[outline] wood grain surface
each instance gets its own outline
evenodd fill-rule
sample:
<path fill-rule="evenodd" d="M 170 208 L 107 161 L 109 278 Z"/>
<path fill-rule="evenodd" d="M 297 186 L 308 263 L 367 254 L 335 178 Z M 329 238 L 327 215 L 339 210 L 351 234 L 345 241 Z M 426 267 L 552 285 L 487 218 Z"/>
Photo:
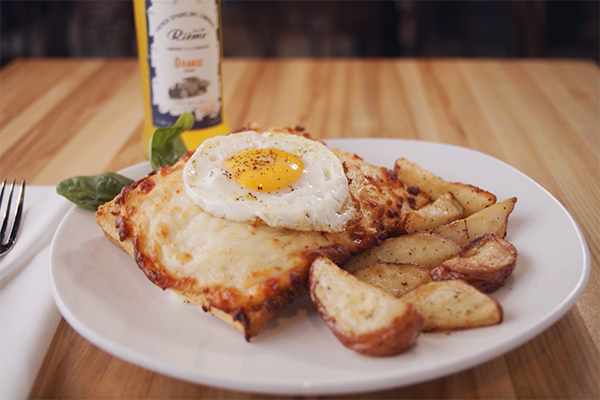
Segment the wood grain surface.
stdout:
<path fill-rule="evenodd" d="M 288 123 L 304 125 L 315 137 L 394 137 L 443 142 L 476 149 L 503 160 L 533 178 L 559 199 L 574 216 L 586 236 L 592 255 L 592 273 L 588 288 L 575 307 L 551 328 L 519 348 L 478 367 L 437 380 L 400 389 L 344 397 L 355 398 L 599 398 L 600 300 L 599 238 L 600 234 L 599 71 L 597 64 L 585 61 L 411 60 L 230 60 L 223 63 L 226 113 L 232 129 L 254 120 L 264 126 Z M 16 60 L 1 71 L 0 146 L 0 176 L 27 180 L 28 184 L 55 184 L 67 177 L 116 170 L 143 160 L 141 137 L 143 114 L 138 63 L 134 60 L 77 60 Z M 266 396 L 210 388 L 173 379 L 134 366 L 105 353 L 79 336 L 62 320 L 30 396 L 34 398 L 262 398 Z"/>

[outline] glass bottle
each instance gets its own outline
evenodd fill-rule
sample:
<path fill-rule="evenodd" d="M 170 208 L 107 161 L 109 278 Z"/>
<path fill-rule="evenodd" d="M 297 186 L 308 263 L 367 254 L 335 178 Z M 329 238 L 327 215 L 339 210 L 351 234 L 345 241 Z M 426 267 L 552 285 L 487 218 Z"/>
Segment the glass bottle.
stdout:
<path fill-rule="evenodd" d="M 210 137 L 230 133 L 225 117 L 223 102 L 222 75 L 222 51 L 220 7 L 220 0 L 133 0 L 145 112 L 145 121 L 143 140 L 144 151 L 146 155 L 148 142 L 154 130 L 158 127 L 172 126 L 183 112 L 191 112 L 195 117 L 196 121 L 192 129 L 183 134 L 182 138 L 188 149 L 194 149 L 204 140 Z"/>

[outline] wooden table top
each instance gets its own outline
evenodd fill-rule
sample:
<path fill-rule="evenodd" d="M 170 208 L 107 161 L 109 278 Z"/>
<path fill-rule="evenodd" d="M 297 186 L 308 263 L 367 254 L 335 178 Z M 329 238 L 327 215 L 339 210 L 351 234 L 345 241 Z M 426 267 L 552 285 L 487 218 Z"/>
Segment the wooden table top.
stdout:
<path fill-rule="evenodd" d="M 540 183 L 565 205 L 579 223 L 587 239 L 592 255 L 592 273 L 588 288 L 572 310 L 549 329 L 521 347 L 480 366 L 438 380 L 398 389 L 347 397 L 358 398 L 598 398 L 600 335 L 599 208 L 599 65 L 585 61 L 413 60 L 252 60 L 232 59 L 224 62 L 224 82 L 226 113 L 232 129 L 254 120 L 264 126 L 288 123 L 303 125 L 317 137 L 394 137 L 443 142 L 476 149 L 507 162 Z M 25 178 L 29 184 L 56 184 L 65 177 L 114 171 L 144 160 L 141 148 L 143 109 L 137 60 L 74 60 L 40 59 L 14 61 L 1 71 L 1 146 L 0 167 L 2 177 Z M 205 387 L 162 376 L 113 357 L 83 339 L 62 320 L 31 393 L 32 398 L 258 398 L 263 396 Z"/>

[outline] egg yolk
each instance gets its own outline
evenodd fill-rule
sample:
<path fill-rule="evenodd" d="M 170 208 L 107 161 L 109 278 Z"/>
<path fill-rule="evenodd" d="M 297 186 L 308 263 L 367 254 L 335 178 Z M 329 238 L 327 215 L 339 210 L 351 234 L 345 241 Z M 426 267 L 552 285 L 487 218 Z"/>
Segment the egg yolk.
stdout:
<path fill-rule="evenodd" d="M 260 191 L 272 191 L 279 190 L 291 184 L 300 178 L 304 167 L 302 160 L 296 155 L 280 150 L 272 148 L 265 149 L 250 149 L 239 152 L 230 157 L 225 162 L 223 167 L 232 172 L 234 177 L 239 184 L 247 188 Z"/>

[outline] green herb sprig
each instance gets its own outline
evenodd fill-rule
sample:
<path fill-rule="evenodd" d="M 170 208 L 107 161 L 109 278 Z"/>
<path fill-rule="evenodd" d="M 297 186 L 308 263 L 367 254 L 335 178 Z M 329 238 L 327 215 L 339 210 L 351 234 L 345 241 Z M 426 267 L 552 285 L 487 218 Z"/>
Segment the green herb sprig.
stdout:
<path fill-rule="evenodd" d="M 171 127 L 159 128 L 155 130 L 149 142 L 148 149 L 150 162 L 153 169 L 166 165 L 173 165 L 187 150 L 186 146 L 181 138 L 182 133 L 192 128 L 196 119 L 192 114 L 185 112 L 180 116 L 175 125 Z"/>
<path fill-rule="evenodd" d="M 135 183 L 131 179 L 113 172 L 108 172 L 99 175 L 91 176 L 77 176 L 63 180 L 56 186 L 56 192 L 78 206 L 95 211 L 101 205 L 114 199 L 121 191 L 123 187 Z M 195 121 L 193 115 L 187 112 L 182 114 L 173 127 L 159 128 L 155 130 L 149 142 L 148 149 L 151 166 L 153 170 L 161 166 L 174 164 L 187 150 L 186 146 L 181 138 L 181 134 L 192 127 Z"/>
<path fill-rule="evenodd" d="M 63 196 L 73 203 L 84 208 L 95 211 L 101 205 L 115 198 L 124 186 L 131 185 L 134 181 L 116 173 L 108 172 L 94 176 L 78 176 L 66 179 L 62 181 L 57 185 L 56 190 L 58 194 Z"/>

